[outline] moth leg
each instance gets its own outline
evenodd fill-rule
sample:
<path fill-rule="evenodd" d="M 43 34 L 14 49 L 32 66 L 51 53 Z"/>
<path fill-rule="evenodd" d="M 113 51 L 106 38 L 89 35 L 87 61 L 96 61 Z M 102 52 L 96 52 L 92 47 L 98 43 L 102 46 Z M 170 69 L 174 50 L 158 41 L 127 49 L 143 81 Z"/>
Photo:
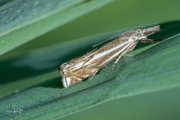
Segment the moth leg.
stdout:
<path fill-rule="evenodd" d="M 114 68 L 115 64 L 119 61 L 122 56 L 123 55 L 119 55 L 118 57 L 112 66 L 112 71 Z"/>
<path fill-rule="evenodd" d="M 92 75 L 90 79 L 91 81 L 95 75 L 98 71 L 99 69 L 95 71 Z"/>
<path fill-rule="evenodd" d="M 132 44 L 131 46 L 127 48 L 124 52 L 120 53 L 116 60 L 112 66 L 112 71 L 114 68 L 115 64 L 119 61 L 122 56 L 123 58 L 126 53 L 131 51 L 135 48 L 136 44 Z"/>
<path fill-rule="evenodd" d="M 150 39 L 142 39 L 144 40 L 140 40 L 140 42 L 147 43 L 155 43 L 163 41 L 163 39 L 154 40 Z"/>

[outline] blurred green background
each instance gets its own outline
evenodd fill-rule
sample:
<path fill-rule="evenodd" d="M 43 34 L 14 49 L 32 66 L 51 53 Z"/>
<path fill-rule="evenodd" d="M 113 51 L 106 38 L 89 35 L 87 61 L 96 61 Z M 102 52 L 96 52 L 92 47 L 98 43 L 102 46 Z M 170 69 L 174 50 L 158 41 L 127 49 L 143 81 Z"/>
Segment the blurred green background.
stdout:
<path fill-rule="evenodd" d="M 69 23 L 51 31 L 46 34 L 35 39 L 7 53 L 1 56 L 0 61 L 6 61 L 25 55 L 34 50 L 43 48 L 60 43 L 76 40 L 76 39 L 96 34 L 114 30 L 121 29 L 143 25 L 168 21 L 179 20 L 180 18 L 180 1 L 178 0 L 135 0 L 116 0 L 108 5 L 92 12 L 81 17 Z M 81 119 L 92 120 L 96 119 L 101 120 L 119 119 L 126 120 L 170 120 L 168 119 L 179 120 L 180 118 L 180 87 L 175 89 L 167 90 L 148 94 L 135 96 L 117 100 L 110 101 L 92 108 L 83 111 L 66 117 L 61 120 L 77 119 Z M 18 84 L 15 88 L 18 89 Z M 8 72 L 4 74 L 9 74 Z"/>

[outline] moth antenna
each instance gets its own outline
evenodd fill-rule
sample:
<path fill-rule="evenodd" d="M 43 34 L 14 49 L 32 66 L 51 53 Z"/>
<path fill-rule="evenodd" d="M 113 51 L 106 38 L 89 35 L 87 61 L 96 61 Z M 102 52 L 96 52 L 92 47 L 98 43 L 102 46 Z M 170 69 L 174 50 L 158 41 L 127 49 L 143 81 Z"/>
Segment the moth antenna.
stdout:
<path fill-rule="evenodd" d="M 95 47 L 101 44 L 106 42 L 107 41 L 112 40 L 110 39 L 114 39 L 121 35 L 122 34 L 118 34 L 118 35 L 111 37 L 99 43 L 92 46 L 93 47 Z"/>

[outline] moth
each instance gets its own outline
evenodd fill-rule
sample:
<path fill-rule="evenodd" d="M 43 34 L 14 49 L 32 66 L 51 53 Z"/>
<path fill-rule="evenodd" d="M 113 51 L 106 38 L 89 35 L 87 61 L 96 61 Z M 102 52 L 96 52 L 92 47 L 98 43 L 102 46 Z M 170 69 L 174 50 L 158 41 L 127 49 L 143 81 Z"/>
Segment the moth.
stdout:
<path fill-rule="evenodd" d="M 127 53 L 133 50 L 137 44 L 138 42 L 149 43 L 153 43 L 157 41 L 155 41 L 146 37 L 154 33 L 160 31 L 160 26 L 158 25 L 155 26 L 149 28 L 132 30 L 122 33 L 124 34 L 119 35 L 112 41 L 106 44 L 99 48 L 93 50 L 80 57 L 75 58 L 65 63 L 64 63 L 60 66 L 59 67 L 59 72 L 62 77 L 63 86 L 66 88 L 72 85 L 89 77 L 89 76 L 93 76 L 90 78 L 92 79 L 95 74 L 103 67 L 116 58 L 116 59 L 112 67 L 113 69 L 114 67 L 114 66 L 120 59 L 122 57 Z"/>

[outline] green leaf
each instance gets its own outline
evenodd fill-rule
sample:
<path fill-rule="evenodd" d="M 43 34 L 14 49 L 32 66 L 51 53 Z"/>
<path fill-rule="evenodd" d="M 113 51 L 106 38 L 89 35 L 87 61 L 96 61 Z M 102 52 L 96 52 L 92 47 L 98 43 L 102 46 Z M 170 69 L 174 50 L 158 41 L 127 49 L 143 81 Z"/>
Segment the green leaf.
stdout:
<path fill-rule="evenodd" d="M 92 81 L 88 79 L 82 82 L 80 82 L 68 88 L 64 88 L 60 87 L 61 82 L 57 70 L 52 70 L 59 65 L 58 64 L 71 59 L 75 57 L 74 53 L 83 54 L 87 52 L 84 48 L 91 49 L 91 46 L 97 42 L 99 42 L 106 38 L 115 34 L 123 32 L 125 30 L 121 30 L 98 35 L 87 38 L 83 38 L 74 42 L 61 45 L 57 45 L 51 48 L 46 49 L 33 52 L 26 56 L 10 61 L 5 61 L 10 63 L 11 67 L 17 70 L 16 66 L 24 68 L 23 71 L 33 68 L 31 74 L 38 72 L 34 77 L 27 76 L 23 79 L 19 78 L 15 81 L 9 76 L 9 83 L 0 86 L 4 92 L 7 88 L 13 88 L 13 86 L 18 84 L 22 90 L 28 86 L 37 85 L 21 92 L 16 91 L 16 93 L 3 98 L 0 101 L 0 118 L 7 119 L 51 119 L 60 118 L 84 109 L 91 107 L 109 100 L 120 98 L 162 90 L 178 87 L 180 87 L 180 82 L 179 78 L 180 66 L 179 64 L 180 58 L 177 54 L 180 46 L 180 34 L 176 34 L 180 32 L 180 22 L 173 22 L 161 24 L 162 31 L 149 37 L 153 39 L 166 38 L 163 42 L 147 46 L 140 49 L 137 49 L 124 58 L 120 60 L 113 71 L 111 69 L 112 63 L 108 64 L 107 67 L 102 68 L 94 77 Z M 33 64 L 32 61 L 36 61 L 37 64 Z M 43 61 L 39 60 L 43 58 Z M 51 69 L 51 71 L 47 70 Z"/>
<path fill-rule="evenodd" d="M 29 41 L 49 31 L 65 24 L 72 20 L 100 7 L 101 7 L 112 1 L 113 0 L 104 0 L 106 1 L 98 0 L 93 1 L 79 0 L 50 0 L 52 1 L 46 0 L 41 1 L 33 0 L 17 0 L 15 1 L 7 1 L 7 3 L 2 2 L 1 4 L 3 5 L 0 9 L 0 17 L 1 15 L 0 23 L 1 27 L 0 28 L 0 55 Z"/>

